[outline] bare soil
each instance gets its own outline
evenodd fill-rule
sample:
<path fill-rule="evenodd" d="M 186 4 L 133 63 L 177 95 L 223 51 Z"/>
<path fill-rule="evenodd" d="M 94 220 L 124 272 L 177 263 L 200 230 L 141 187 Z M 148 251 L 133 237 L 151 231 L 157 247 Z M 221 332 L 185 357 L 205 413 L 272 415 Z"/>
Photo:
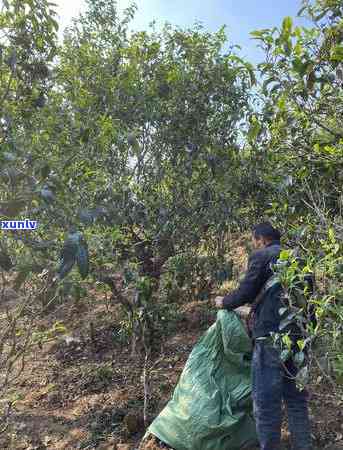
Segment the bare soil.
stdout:
<path fill-rule="evenodd" d="M 200 336 L 215 320 L 216 314 L 209 302 L 194 302 L 178 306 L 178 318 L 169 324 L 166 335 L 157 337 L 150 362 L 152 366 L 149 389 L 147 423 L 143 422 L 144 391 L 143 376 L 144 358 L 139 354 L 131 357 L 131 349 L 126 340 L 120 336 L 122 313 L 119 305 L 107 303 L 105 299 L 93 295 L 77 305 L 63 304 L 41 320 L 41 328 L 45 329 L 58 320 L 64 323 L 68 333 L 57 341 L 34 349 L 27 359 L 25 369 L 14 391 L 21 397 L 15 405 L 7 432 L 0 435 L 0 450 L 74 450 L 78 449 L 123 450 L 155 450 L 167 448 L 153 438 L 141 444 L 146 428 L 168 402 L 190 353 Z M 313 428 L 313 438 L 316 450 L 322 449 L 343 450 L 343 403 L 342 392 L 337 391 L 318 376 L 314 376 L 311 391 L 310 405 Z M 286 423 L 283 430 L 283 450 L 290 449 Z M 235 258 L 245 260 L 244 248 L 237 248 Z"/>

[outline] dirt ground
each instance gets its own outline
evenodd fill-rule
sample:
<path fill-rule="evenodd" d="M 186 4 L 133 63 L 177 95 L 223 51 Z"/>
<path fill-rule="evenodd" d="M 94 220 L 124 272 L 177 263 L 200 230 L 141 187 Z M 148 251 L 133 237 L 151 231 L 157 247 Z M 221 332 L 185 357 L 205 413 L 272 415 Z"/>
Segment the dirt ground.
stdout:
<path fill-rule="evenodd" d="M 109 303 L 103 298 L 92 294 L 74 306 L 65 303 L 41 319 L 41 329 L 47 328 L 57 321 L 62 321 L 68 333 L 54 342 L 34 349 L 27 359 L 24 372 L 14 390 L 19 399 L 15 405 L 7 431 L 0 435 L 0 450 L 75 450 L 79 449 L 120 450 L 158 450 L 166 447 L 152 438 L 142 445 L 141 441 L 147 427 L 168 402 L 190 353 L 198 339 L 215 320 L 217 314 L 209 302 L 192 302 L 185 305 L 169 305 L 175 312 L 173 320 L 166 323 L 163 335 L 158 336 L 150 363 L 150 376 L 147 415 L 147 424 L 143 420 L 144 396 L 143 380 L 144 356 L 131 356 L 131 349 L 122 335 L 121 310 L 119 305 Z M 342 392 L 338 392 L 315 373 L 310 391 L 310 402 L 315 450 L 343 450 L 343 401 Z M 235 252 L 232 256 L 236 267 L 243 266 L 246 261 L 246 252 L 243 245 L 235 247 Z M 290 449 L 286 423 L 283 430 L 283 450 Z"/>
<path fill-rule="evenodd" d="M 16 390 L 21 396 L 15 407 L 8 433 L 1 437 L 0 448 L 18 450 L 72 450 L 76 449 L 129 450 L 137 449 L 144 434 L 143 412 L 144 394 L 142 381 L 143 357 L 131 357 L 129 347 L 115 339 L 118 327 L 113 323 L 113 316 L 102 302 L 97 303 L 85 302 L 82 313 L 77 307 L 70 313 L 70 307 L 60 308 L 58 314 L 65 324 L 73 333 L 31 354 Z M 202 334 L 215 319 L 215 313 L 207 302 L 194 302 L 180 308 L 180 318 L 174 331 L 161 342 L 153 355 L 148 410 L 148 423 L 152 421 L 168 401 L 186 361 L 194 345 Z M 343 449 L 343 399 L 328 386 L 316 380 L 311 390 L 311 413 L 314 442 L 318 449 L 330 448 Z M 163 448 L 154 439 L 142 446 L 145 450 Z M 94 346 L 87 334 L 91 317 L 94 322 L 96 333 L 92 338 Z M 287 431 L 283 431 L 284 449 L 289 448 Z"/>

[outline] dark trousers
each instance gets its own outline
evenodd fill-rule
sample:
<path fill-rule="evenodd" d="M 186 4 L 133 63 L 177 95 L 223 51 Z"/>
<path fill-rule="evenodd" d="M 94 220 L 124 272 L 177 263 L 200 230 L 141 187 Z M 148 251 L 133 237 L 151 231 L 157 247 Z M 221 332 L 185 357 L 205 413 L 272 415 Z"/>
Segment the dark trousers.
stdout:
<path fill-rule="evenodd" d="M 262 450 L 280 450 L 282 414 L 282 401 L 284 401 L 287 411 L 289 428 L 292 444 L 294 450 L 309 450 L 312 448 L 311 443 L 311 435 L 307 401 L 308 394 L 305 390 L 301 391 L 297 389 L 296 384 L 294 379 L 288 375 L 280 360 L 278 351 L 269 344 L 257 341 L 254 348 L 252 368 L 253 380 L 253 394 L 254 414 L 256 423 L 258 439 Z M 293 375 L 297 372 L 295 368 L 291 363 L 287 363 L 287 368 Z"/>

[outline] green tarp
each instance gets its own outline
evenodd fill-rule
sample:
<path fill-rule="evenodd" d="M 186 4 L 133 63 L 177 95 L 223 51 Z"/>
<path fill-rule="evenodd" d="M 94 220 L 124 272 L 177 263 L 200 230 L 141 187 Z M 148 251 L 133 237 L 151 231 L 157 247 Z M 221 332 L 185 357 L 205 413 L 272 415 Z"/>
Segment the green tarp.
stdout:
<path fill-rule="evenodd" d="M 251 342 L 239 317 L 233 312 L 222 310 L 218 312 L 216 323 L 211 326 L 196 345 L 191 353 L 170 401 L 160 414 L 149 427 L 145 436 L 152 434 L 176 450 L 237 450 L 256 443 L 255 424 L 252 415 L 251 384 Z"/>

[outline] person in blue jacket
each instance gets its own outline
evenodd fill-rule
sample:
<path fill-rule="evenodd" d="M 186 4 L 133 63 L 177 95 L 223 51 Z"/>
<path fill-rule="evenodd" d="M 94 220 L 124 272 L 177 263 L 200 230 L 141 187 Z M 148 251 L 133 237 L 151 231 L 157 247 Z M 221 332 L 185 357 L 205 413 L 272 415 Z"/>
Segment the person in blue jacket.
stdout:
<path fill-rule="evenodd" d="M 279 332 L 281 299 L 281 287 L 278 282 L 269 289 L 263 289 L 267 282 L 273 274 L 272 266 L 278 259 L 281 249 L 280 240 L 282 234 L 268 222 L 255 225 L 252 234 L 253 245 L 255 250 L 249 258 L 248 269 L 244 278 L 237 289 L 223 297 L 216 297 L 215 302 L 216 307 L 231 310 L 248 303 L 252 304 L 250 322 L 250 331 L 254 344 L 252 364 L 253 394 L 254 413 L 258 438 L 262 450 L 280 450 L 282 414 L 282 401 L 284 401 L 287 412 L 289 429 L 294 450 L 311 450 L 311 435 L 308 408 L 308 394 L 306 390 L 299 390 L 296 385 L 295 378 L 297 370 L 291 359 L 285 363 L 281 362 L 279 351 L 274 347 L 270 336 L 271 332 Z"/>

